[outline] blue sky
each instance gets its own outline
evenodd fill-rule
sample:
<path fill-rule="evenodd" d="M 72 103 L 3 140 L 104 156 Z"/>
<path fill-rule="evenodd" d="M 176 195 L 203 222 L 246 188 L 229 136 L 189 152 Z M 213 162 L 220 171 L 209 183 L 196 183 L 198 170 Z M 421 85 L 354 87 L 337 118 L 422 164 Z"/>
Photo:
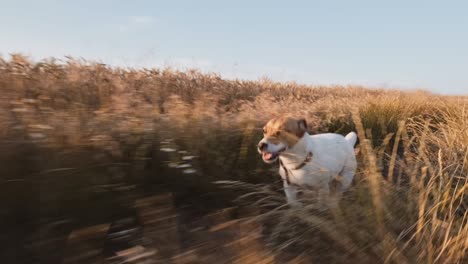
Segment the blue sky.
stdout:
<path fill-rule="evenodd" d="M 228 78 L 256 79 L 266 77 L 280 81 L 295 81 L 308 84 L 353 84 L 406 89 L 421 88 L 444 94 L 468 94 L 468 2 L 460 1 L 293 1 L 241 1 L 179 1 L 175 0 L 157 1 L 112 1 L 108 0 L 82 1 L 42 1 L 0 0 L 0 52 L 4 57 L 13 52 L 20 52 L 37 59 L 51 56 L 62 58 L 66 55 L 101 61 L 108 64 L 137 67 L 170 66 L 182 69 L 197 68 L 203 71 L 216 72 Z"/>

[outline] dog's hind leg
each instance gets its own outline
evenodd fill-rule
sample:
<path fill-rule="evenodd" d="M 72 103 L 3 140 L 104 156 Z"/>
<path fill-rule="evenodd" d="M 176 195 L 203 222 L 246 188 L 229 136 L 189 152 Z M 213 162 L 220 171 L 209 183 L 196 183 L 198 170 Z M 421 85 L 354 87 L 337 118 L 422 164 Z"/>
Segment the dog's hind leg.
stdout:
<path fill-rule="evenodd" d="M 341 176 L 339 181 L 340 183 L 339 191 L 342 192 L 346 191 L 349 187 L 351 184 L 355 174 L 355 166 L 345 166 L 339 175 Z"/>
<path fill-rule="evenodd" d="M 330 190 L 329 183 L 327 182 L 323 182 L 319 188 L 320 188 L 318 192 L 318 198 L 317 209 L 319 209 L 321 211 L 325 210 L 327 205 L 329 205 L 330 201 Z"/>
<path fill-rule="evenodd" d="M 343 167 L 340 173 L 339 172 L 340 178 L 341 187 L 340 185 L 339 191 L 343 192 L 347 190 L 351 184 L 356 172 L 357 164 L 356 158 L 354 157 L 354 153 L 349 155 L 346 159 Z"/>

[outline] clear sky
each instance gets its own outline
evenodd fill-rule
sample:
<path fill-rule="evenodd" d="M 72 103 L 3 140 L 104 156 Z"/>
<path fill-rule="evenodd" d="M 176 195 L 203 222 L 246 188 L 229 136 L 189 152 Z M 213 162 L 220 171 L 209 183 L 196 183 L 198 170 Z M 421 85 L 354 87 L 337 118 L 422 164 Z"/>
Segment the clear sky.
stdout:
<path fill-rule="evenodd" d="M 312 1 L 239 0 L 225 1 L 217 0 L 179 1 L 175 0 L 153 1 L 148 0 L 120 1 L 103 0 L 63 1 L 40 0 L 34 1 L 10 0 L 0 0 L 0 54 L 4 57 L 13 52 L 20 52 L 36 59 L 52 56 L 60 58 L 67 55 L 100 61 L 107 64 L 137 67 L 170 66 L 183 69 L 195 67 L 202 70 L 220 73 L 223 77 L 253 79 L 265 77 L 280 81 L 295 81 L 308 84 L 354 84 L 398 88 L 424 88 L 435 92 L 447 94 L 468 94 L 468 1 L 412 1 L 408 0 L 370 1 Z"/>

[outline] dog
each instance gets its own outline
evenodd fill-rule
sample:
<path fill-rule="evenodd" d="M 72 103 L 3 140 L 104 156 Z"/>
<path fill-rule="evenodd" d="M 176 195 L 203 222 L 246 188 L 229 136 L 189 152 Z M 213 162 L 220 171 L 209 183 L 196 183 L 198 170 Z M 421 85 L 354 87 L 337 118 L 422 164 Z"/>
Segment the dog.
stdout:
<path fill-rule="evenodd" d="M 345 136 L 333 133 L 327 133 L 314 135 L 310 135 L 307 131 L 307 124 L 305 119 L 297 119 L 290 117 L 278 117 L 270 120 L 263 128 L 263 137 L 257 145 L 258 151 L 262 156 L 263 162 L 271 164 L 278 160 L 280 165 L 279 173 L 283 181 L 284 190 L 286 197 L 288 203 L 294 205 L 300 204 L 297 199 L 298 187 L 305 186 L 316 188 L 318 191 L 318 197 L 319 203 L 323 203 L 329 198 L 330 188 L 330 183 L 335 179 L 338 183 L 338 191 L 341 195 L 351 184 L 354 177 L 357 166 L 354 148 L 357 140 L 357 136 L 355 132 L 351 132 Z"/>

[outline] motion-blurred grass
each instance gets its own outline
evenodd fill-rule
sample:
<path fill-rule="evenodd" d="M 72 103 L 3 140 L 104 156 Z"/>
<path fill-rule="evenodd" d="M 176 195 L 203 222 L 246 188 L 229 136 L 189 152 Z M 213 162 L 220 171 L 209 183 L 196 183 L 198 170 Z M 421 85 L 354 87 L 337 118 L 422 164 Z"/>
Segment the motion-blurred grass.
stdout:
<path fill-rule="evenodd" d="M 71 58 L 61 61 L 53 59 L 35 63 L 18 54 L 0 60 L 0 183 L 1 227 L 0 243 L 21 246 L 38 234 L 36 230 L 52 220 L 65 219 L 74 227 L 110 220 L 131 210 L 130 202 L 145 192 L 171 191 L 176 193 L 180 206 L 189 204 L 201 210 L 224 207 L 246 190 L 257 192 L 262 185 L 257 205 L 264 210 L 261 217 L 275 221 L 270 242 L 278 248 L 288 248 L 304 254 L 314 260 L 339 263 L 349 261 L 401 263 L 460 263 L 468 261 L 467 197 L 468 193 L 468 98 L 460 96 L 441 96 L 422 91 L 402 91 L 354 87 L 314 87 L 290 83 L 278 83 L 267 80 L 253 81 L 225 80 L 214 74 L 203 74 L 196 71 L 181 72 L 169 69 L 122 69 Z M 266 191 L 269 186 L 280 186 L 275 168 L 263 165 L 254 147 L 261 136 L 261 127 L 271 117 L 284 114 L 306 117 L 311 133 L 328 132 L 346 133 L 354 129 L 359 135 L 359 169 L 352 188 L 335 211 L 329 214 L 317 214 L 311 210 L 280 207 L 284 201 L 281 193 Z M 219 180 L 245 182 L 232 184 L 241 188 L 227 192 L 211 183 Z M 194 170 L 188 174 L 171 167 L 187 163 L 182 160 L 186 152 L 194 157 L 189 166 Z M 10 249 L 3 255 L 12 257 Z"/>

